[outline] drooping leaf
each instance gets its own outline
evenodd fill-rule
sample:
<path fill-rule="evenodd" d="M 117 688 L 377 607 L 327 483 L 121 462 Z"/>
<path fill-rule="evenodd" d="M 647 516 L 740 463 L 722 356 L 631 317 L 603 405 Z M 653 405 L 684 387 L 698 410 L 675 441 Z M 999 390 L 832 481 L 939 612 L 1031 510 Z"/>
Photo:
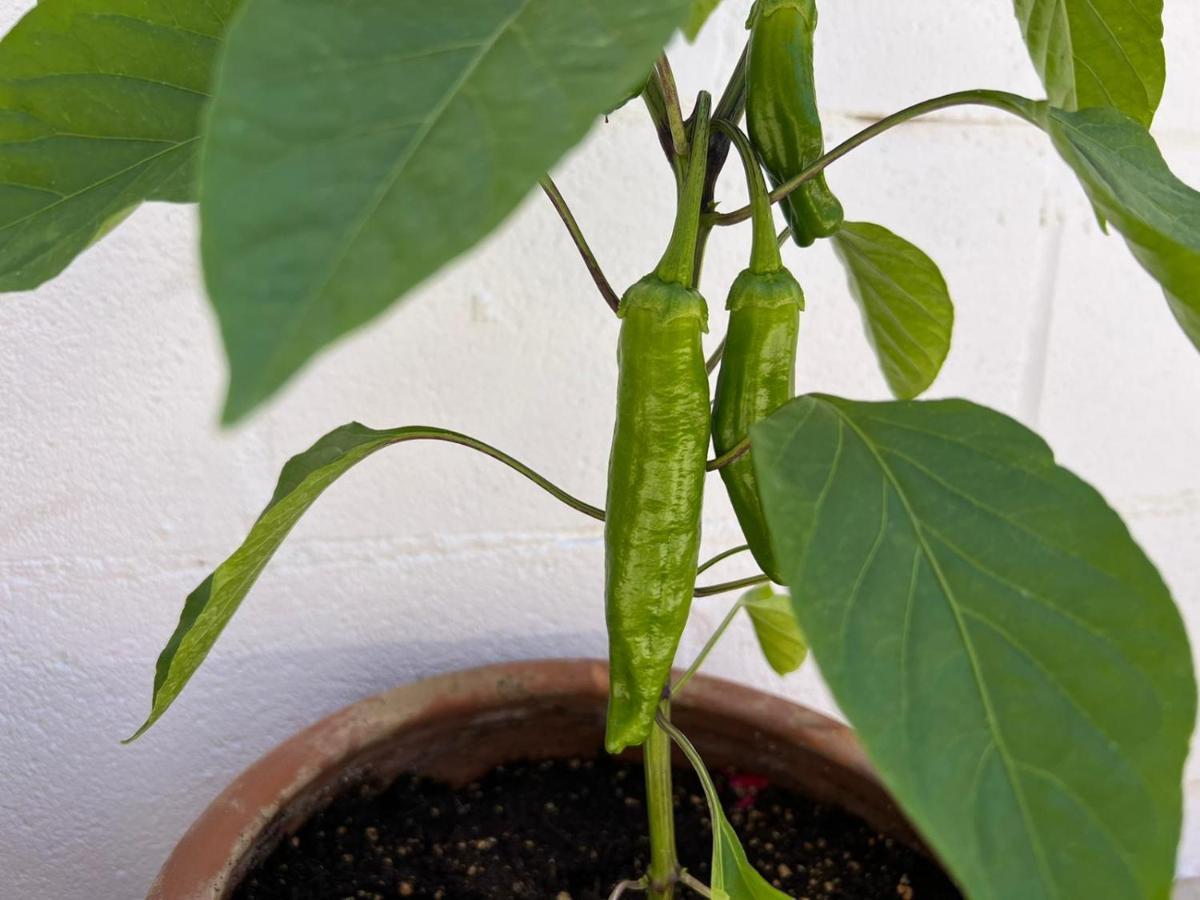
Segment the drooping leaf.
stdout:
<path fill-rule="evenodd" d="M 703 760 L 688 738 L 669 722 L 664 724 L 660 722 L 691 764 L 704 791 L 712 825 L 711 875 L 709 887 L 713 900 L 793 900 L 787 895 L 776 889 L 750 864 L 740 840 L 725 814 L 717 791 Z"/>
<path fill-rule="evenodd" d="M 787 571 L 797 613 L 824 676 L 886 783 L 954 877 L 974 900 L 1045 900 L 1091 896 L 1125 900 L 1162 900 L 1169 895 L 1181 820 L 1181 775 L 1195 713 L 1195 689 L 1188 640 L 1165 585 L 1117 516 L 1094 490 L 1057 463 L 1039 437 L 1001 414 L 963 401 L 860 403 L 814 394 L 793 401 L 752 430 L 753 454 L 773 542 Z"/>
<path fill-rule="evenodd" d="M 868 223 L 846 222 L 833 238 L 834 246 L 847 271 L 851 291 L 859 305 L 867 332 L 893 394 L 902 399 L 912 399 L 927 390 L 936 378 L 950 349 L 954 318 L 954 308 L 944 279 L 937 265 L 917 247 L 882 226 Z"/>
<path fill-rule="evenodd" d="M 1099 108 L 1070 112 L 1039 104 L 1030 106 L 1037 121 L 1046 130 L 1060 154 L 1075 172 L 1097 211 L 1123 235 L 1136 259 L 1163 285 L 1171 308 L 1189 338 L 1200 349 L 1200 193 L 1177 178 L 1169 168 L 1152 136 L 1138 123 L 1113 109 Z"/>
<path fill-rule="evenodd" d="M 798 670 L 808 656 L 807 642 L 797 620 L 788 595 L 775 592 L 771 585 L 762 585 L 747 592 L 742 599 L 742 604 L 751 618 L 755 633 L 765 658 L 777 674 L 786 675 Z"/>
<path fill-rule="evenodd" d="M 713 846 L 710 889 L 714 900 L 793 900 L 788 895 L 775 888 L 752 866 L 736 833 L 719 805 L 713 806 L 710 802 L 710 814 L 713 830 Z"/>
<path fill-rule="evenodd" d="M 194 166 L 201 109 L 207 98 L 213 57 L 237 0 L 223 0 L 167 5 L 134 0 L 42 0 L 0 42 L 0 291 L 28 290 L 57 275 L 114 221 L 145 200 L 182 202 L 194 199 Z"/>
<path fill-rule="evenodd" d="M 684 32 L 689 41 L 694 42 L 710 17 L 720 4 L 722 0 L 692 0 L 690 10 Z"/>
<path fill-rule="evenodd" d="M 561 500 L 592 516 L 603 518 L 603 511 L 577 501 L 516 460 L 471 437 L 443 429 L 420 426 L 377 430 L 352 422 L 325 435 L 310 448 L 289 460 L 282 470 L 275 492 L 240 547 L 188 596 L 178 625 L 157 662 L 151 713 L 145 722 L 127 742 L 137 739 L 161 717 L 196 672 L 271 558 L 301 517 L 330 484 L 363 459 L 389 445 L 416 440 L 438 440 L 470 447 L 503 462 Z"/>
<path fill-rule="evenodd" d="M 413 0 L 249 0 L 229 33 L 206 132 L 201 195 L 202 251 L 208 287 L 220 320 L 232 375 L 224 418 L 234 421 L 266 398 L 323 346 L 379 314 L 410 289 L 494 229 L 559 158 L 646 73 L 659 50 L 689 12 L 689 0 L 606 0 L 602 4 L 553 0 L 461 0 L 452 4 Z"/>
<path fill-rule="evenodd" d="M 1070 110 L 1111 105 L 1149 127 L 1162 96 L 1166 71 L 1163 44 L 1163 0 L 1014 0 L 1017 16 L 1031 56 L 1053 105 Z"/>

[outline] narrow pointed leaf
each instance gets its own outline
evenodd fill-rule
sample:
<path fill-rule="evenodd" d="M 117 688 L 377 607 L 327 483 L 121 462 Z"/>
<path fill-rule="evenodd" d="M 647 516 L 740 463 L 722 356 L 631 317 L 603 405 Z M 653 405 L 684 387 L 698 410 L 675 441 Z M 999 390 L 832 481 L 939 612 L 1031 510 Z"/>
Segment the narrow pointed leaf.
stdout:
<path fill-rule="evenodd" d="M 720 806 L 714 806 L 710 803 L 713 833 L 713 850 L 711 866 L 711 889 L 713 900 L 793 900 L 788 895 L 775 888 L 752 866 L 736 833 Z"/>
<path fill-rule="evenodd" d="M 1138 123 L 1115 110 L 1098 108 L 1071 113 L 1040 104 L 1032 108 L 1040 125 L 1046 130 L 1060 154 L 1074 171 L 1098 212 L 1122 234 L 1139 263 L 1163 285 L 1170 307 L 1189 338 L 1200 349 L 1200 193 L 1177 178 L 1169 168 L 1152 136 Z"/>
<path fill-rule="evenodd" d="M 833 238 L 834 246 L 846 269 L 852 293 L 861 308 L 865 327 L 892 393 L 902 399 L 912 399 L 927 390 L 936 378 L 949 352 L 953 332 L 954 308 L 946 283 L 937 265 L 917 247 L 882 226 L 868 223 L 846 222 Z"/>
<path fill-rule="evenodd" d="M 1053 105 L 1071 110 L 1110 105 L 1149 127 L 1162 96 L 1166 72 L 1163 41 L 1163 0 L 1014 0 L 1016 13 L 1031 56 Z"/>
<path fill-rule="evenodd" d="M 798 670 L 808 656 L 808 644 L 797 619 L 789 596 L 775 592 L 771 586 L 763 585 L 748 592 L 743 598 L 742 603 L 751 619 L 755 633 L 765 658 L 777 674 L 786 675 Z"/>
<path fill-rule="evenodd" d="M 160 718 L 196 672 L 271 558 L 301 517 L 329 485 L 355 465 L 385 446 L 415 440 L 438 440 L 470 447 L 502 462 L 563 501 L 592 516 L 602 518 L 604 512 L 577 501 L 516 460 L 471 437 L 443 429 L 419 426 L 377 430 L 352 422 L 325 435 L 310 448 L 289 460 L 283 469 L 274 494 L 241 546 L 188 596 L 178 625 L 158 660 L 150 716 L 128 741 L 136 740 Z"/>
<path fill-rule="evenodd" d="M 134 0 L 42 0 L 0 42 L 0 291 L 28 290 L 59 274 L 74 258 L 131 209 L 146 200 L 182 202 L 194 199 L 194 170 L 201 110 L 206 101 L 213 59 L 236 0 L 223 0 L 167 5 Z"/>
<path fill-rule="evenodd" d="M 713 900 L 792 900 L 787 895 L 774 888 L 751 864 L 737 835 L 725 814 L 712 779 L 700 755 L 683 733 L 668 724 L 667 726 L 672 738 L 691 764 L 704 791 L 712 825 L 712 842 L 710 889 Z"/>
<path fill-rule="evenodd" d="M 654 58 L 688 12 L 690 0 L 606 0 L 602 3 L 549 0 L 461 0 L 452 4 L 413 0 L 249 0 L 228 36 L 206 135 L 201 203 L 202 252 L 208 288 L 218 314 L 232 373 L 224 418 L 235 420 L 266 399 L 323 346 L 381 313 L 402 295 L 495 228 L 560 157 L 647 72 Z"/>
<path fill-rule="evenodd" d="M 787 572 L 796 610 L 822 672 L 887 785 L 967 894 L 975 900 L 1060 900 L 1078 897 L 1161 900 L 1169 896 L 1180 829 L 1182 770 L 1195 713 L 1195 688 L 1188 639 L 1168 591 L 1117 515 L 1092 488 L 1057 463 L 1038 436 L 999 413 L 962 401 L 861 403 L 813 394 L 793 401 L 751 431 L 757 472 L 774 544 Z"/>

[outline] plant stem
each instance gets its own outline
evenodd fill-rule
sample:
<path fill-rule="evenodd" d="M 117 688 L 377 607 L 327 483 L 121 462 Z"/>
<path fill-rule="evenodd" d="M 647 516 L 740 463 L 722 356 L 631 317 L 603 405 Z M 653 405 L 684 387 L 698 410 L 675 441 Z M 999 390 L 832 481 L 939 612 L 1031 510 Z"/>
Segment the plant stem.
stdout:
<path fill-rule="evenodd" d="M 546 174 L 540 183 L 543 190 L 555 208 L 568 231 L 604 300 L 614 313 L 618 311 L 620 299 L 612 287 L 584 236 L 577 221 L 557 186 L 550 176 Z"/>
<path fill-rule="evenodd" d="M 862 130 L 821 157 L 802 172 L 778 187 L 770 196 L 772 203 L 777 203 L 803 184 L 818 176 L 826 167 L 868 141 L 892 128 L 928 113 L 955 106 L 978 105 L 994 108 L 1028 119 L 1023 110 L 1024 99 L 1005 92 L 979 89 L 953 93 L 921 102 L 886 117 Z M 715 225 L 733 225 L 750 218 L 751 208 L 746 206 L 725 214 L 710 214 L 708 220 Z"/>
<path fill-rule="evenodd" d="M 678 696 L 686 685 L 693 677 L 710 654 L 744 605 L 744 599 L 739 599 L 731 608 L 684 674 L 672 685 L 670 693 L 672 697 Z"/>
<path fill-rule="evenodd" d="M 651 852 L 651 860 L 648 875 L 648 896 L 653 900 L 672 900 L 678 873 L 675 842 L 671 760 L 671 738 L 658 722 L 669 721 L 669 702 L 665 699 L 660 705 L 658 717 L 643 748 L 645 781 Z"/>
<path fill-rule="evenodd" d="M 746 551 L 750 549 L 748 544 L 744 544 L 739 546 L 728 549 L 714 556 L 698 567 L 697 574 L 702 574 L 710 568 L 728 558 Z"/>
<path fill-rule="evenodd" d="M 702 597 L 713 596 L 747 587 L 751 587 L 769 582 L 770 578 L 764 574 L 758 575 L 723 583 L 707 586 L 701 586 L 694 589 L 694 597 Z"/>

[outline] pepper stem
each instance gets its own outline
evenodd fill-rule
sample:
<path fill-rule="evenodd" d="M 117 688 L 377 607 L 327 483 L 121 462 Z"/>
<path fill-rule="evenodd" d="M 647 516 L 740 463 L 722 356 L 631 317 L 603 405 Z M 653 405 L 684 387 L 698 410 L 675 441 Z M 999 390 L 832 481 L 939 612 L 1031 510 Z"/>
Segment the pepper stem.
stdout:
<path fill-rule="evenodd" d="M 683 184 L 678 196 L 677 213 L 671 238 L 667 248 L 655 271 L 656 276 L 666 282 L 692 287 L 695 268 L 696 249 L 700 227 L 701 208 L 707 171 L 711 110 L 711 95 L 707 92 L 700 92 L 694 114 L 689 157 Z"/>
<path fill-rule="evenodd" d="M 752 224 L 752 246 L 749 270 L 755 274 L 769 274 L 779 271 L 783 266 L 776 235 L 770 196 L 762 171 L 749 140 L 737 126 L 725 121 L 716 121 L 714 126 L 728 134 L 741 157 L 748 187 Z"/>

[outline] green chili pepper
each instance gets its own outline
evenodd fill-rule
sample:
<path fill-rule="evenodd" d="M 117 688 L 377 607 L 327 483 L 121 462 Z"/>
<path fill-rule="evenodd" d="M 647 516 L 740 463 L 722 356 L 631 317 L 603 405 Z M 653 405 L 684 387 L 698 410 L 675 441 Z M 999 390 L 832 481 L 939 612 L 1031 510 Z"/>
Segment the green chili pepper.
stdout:
<path fill-rule="evenodd" d="M 794 375 L 800 310 L 804 308 L 804 294 L 799 284 L 782 263 L 775 234 L 768 191 L 750 145 L 738 130 L 728 128 L 745 167 L 752 208 L 753 240 L 750 266 L 737 277 L 728 295 L 729 325 L 715 395 L 713 414 L 713 444 L 718 457 L 732 450 L 745 439 L 751 426 L 791 399 L 794 393 Z M 760 567 L 771 579 L 782 584 L 782 576 L 774 554 L 759 497 L 752 460 L 745 454 L 719 470 L 749 547 Z"/>
<path fill-rule="evenodd" d="M 606 740 L 608 751 L 615 753 L 648 737 L 691 605 L 699 553 L 701 508 L 710 426 L 709 387 L 700 335 L 707 330 L 707 305 L 691 284 L 709 142 L 710 97 L 702 93 L 697 107 L 690 154 L 671 241 L 656 270 L 628 289 L 620 304 L 619 373 L 616 423 L 610 460 L 606 523 L 606 613 L 610 645 L 610 693 Z"/>
<path fill-rule="evenodd" d="M 823 133 L 817 107 L 813 67 L 813 42 L 817 19 L 816 0 L 758 0 L 748 22 L 751 32 L 747 65 L 747 120 L 751 139 L 775 187 L 795 177 L 821 157 L 824 151 Z M 844 217 L 842 206 L 829 189 L 823 173 L 794 190 L 782 204 L 796 244 L 809 247 L 817 238 L 831 236 L 840 226 Z"/>

